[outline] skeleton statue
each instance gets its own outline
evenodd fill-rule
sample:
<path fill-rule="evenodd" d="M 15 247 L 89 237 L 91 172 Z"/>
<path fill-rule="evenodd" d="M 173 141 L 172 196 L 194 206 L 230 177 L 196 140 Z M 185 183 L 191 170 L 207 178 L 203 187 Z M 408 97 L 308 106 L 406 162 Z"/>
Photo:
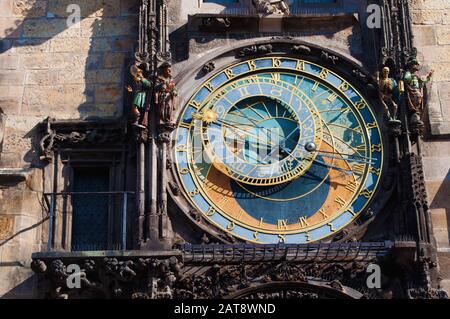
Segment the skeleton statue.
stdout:
<path fill-rule="evenodd" d="M 160 115 L 163 122 L 167 124 L 173 124 L 173 115 L 176 109 L 176 98 L 178 94 L 176 90 L 174 81 L 172 79 L 172 73 L 171 64 L 165 61 L 158 69 L 158 75 L 155 81 L 156 102 L 159 107 L 160 111 Z"/>
<path fill-rule="evenodd" d="M 147 95 L 148 90 L 151 88 L 151 82 L 143 76 L 143 72 L 136 64 L 131 66 L 130 71 L 133 78 L 133 82 L 132 85 L 128 85 L 126 88 L 128 92 L 133 93 L 132 106 L 132 112 L 134 116 L 134 120 L 133 125 L 137 127 L 145 129 L 147 124 L 146 114 L 148 110 L 146 105 Z"/>
<path fill-rule="evenodd" d="M 289 5 L 283 0 L 253 0 L 253 3 L 258 13 L 267 14 L 265 15 L 276 14 L 289 14 L 290 12 Z"/>
<path fill-rule="evenodd" d="M 397 116 L 398 105 L 400 97 L 400 93 L 398 85 L 396 80 L 389 77 L 390 73 L 390 69 L 388 67 L 384 67 L 382 70 L 381 78 L 379 72 L 376 73 L 375 78 L 378 84 L 379 90 L 380 99 L 385 109 L 385 111 L 390 120 L 396 120 Z"/>
<path fill-rule="evenodd" d="M 408 106 L 412 114 L 413 112 L 411 122 L 417 122 L 421 121 L 422 114 L 424 107 L 424 89 L 426 84 L 431 81 L 432 76 L 434 72 L 432 69 L 425 77 L 421 77 L 419 73 L 421 66 L 420 62 L 415 58 L 414 58 L 409 61 L 408 66 L 409 70 L 405 73 L 404 77 L 404 81 L 406 85 L 407 101 Z"/>

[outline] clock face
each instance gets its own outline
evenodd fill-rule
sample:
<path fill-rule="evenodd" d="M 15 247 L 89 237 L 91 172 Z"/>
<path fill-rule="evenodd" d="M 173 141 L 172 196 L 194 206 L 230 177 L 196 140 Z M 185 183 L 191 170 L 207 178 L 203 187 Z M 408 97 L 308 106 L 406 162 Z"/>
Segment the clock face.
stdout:
<path fill-rule="evenodd" d="M 319 240 L 334 234 L 358 217 L 367 207 L 376 191 L 383 168 L 383 143 L 378 123 L 369 105 L 360 93 L 341 77 L 324 67 L 299 59 L 283 57 L 267 57 L 241 62 L 222 71 L 206 81 L 197 91 L 184 108 L 178 124 L 174 154 L 179 179 L 188 199 L 209 222 L 236 237 L 258 243 L 305 243 Z"/>

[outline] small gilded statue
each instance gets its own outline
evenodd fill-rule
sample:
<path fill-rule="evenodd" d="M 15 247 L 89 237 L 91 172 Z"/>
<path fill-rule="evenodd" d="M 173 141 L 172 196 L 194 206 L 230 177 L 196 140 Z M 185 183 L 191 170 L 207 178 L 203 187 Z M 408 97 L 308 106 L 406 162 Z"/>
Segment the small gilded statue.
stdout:
<path fill-rule="evenodd" d="M 432 69 L 425 77 L 421 77 L 419 73 L 421 66 L 420 62 L 416 58 L 412 58 L 408 64 L 409 70 L 405 73 L 404 77 L 404 81 L 406 85 L 407 101 L 408 106 L 412 114 L 411 122 L 421 122 L 422 113 L 424 108 L 424 89 L 426 84 L 431 81 L 432 76 L 434 72 Z"/>
<path fill-rule="evenodd" d="M 134 117 L 133 121 L 133 125 L 139 128 L 145 129 L 147 124 L 147 118 L 146 120 L 147 110 L 147 106 L 146 102 L 147 98 L 147 94 L 151 87 L 151 82 L 143 76 L 143 71 L 136 65 L 131 65 L 130 72 L 133 78 L 133 82 L 131 86 L 129 84 L 126 88 L 128 92 L 133 93 L 132 106 L 132 112 Z"/>
<path fill-rule="evenodd" d="M 178 94 L 175 87 L 175 84 L 172 78 L 172 71 L 171 64 L 165 61 L 158 69 L 158 74 L 155 83 L 156 103 L 159 107 L 161 120 L 166 124 L 171 125 L 174 123 L 173 116 L 175 112 L 176 108 L 176 98 Z"/>
<path fill-rule="evenodd" d="M 396 121 L 397 119 L 398 104 L 400 99 L 400 93 L 397 81 L 389 76 L 390 75 L 390 71 L 389 67 L 384 67 L 382 70 L 381 78 L 379 72 L 376 73 L 375 78 L 376 82 L 378 83 L 380 99 L 385 109 L 387 115 L 391 121 Z"/>

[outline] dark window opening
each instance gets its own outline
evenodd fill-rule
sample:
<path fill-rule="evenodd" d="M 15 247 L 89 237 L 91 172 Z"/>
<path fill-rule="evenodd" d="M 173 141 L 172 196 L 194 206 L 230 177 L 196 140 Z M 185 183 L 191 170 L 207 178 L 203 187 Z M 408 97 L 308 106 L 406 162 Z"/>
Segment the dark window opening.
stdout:
<path fill-rule="evenodd" d="M 72 231 L 72 251 L 83 251 L 106 250 L 108 247 L 108 235 L 109 203 L 108 196 L 97 194 L 79 194 L 73 196 Z M 85 193 L 108 192 L 110 184 L 109 168 L 74 168 L 73 183 L 73 191 L 76 193 L 80 192 Z"/>

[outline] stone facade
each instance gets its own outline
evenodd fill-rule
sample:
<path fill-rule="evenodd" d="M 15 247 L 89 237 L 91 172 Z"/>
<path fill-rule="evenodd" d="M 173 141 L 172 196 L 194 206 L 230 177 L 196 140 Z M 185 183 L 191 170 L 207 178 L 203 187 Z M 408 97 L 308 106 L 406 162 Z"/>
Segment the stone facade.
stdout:
<path fill-rule="evenodd" d="M 429 104 L 429 118 L 432 135 L 446 135 L 450 134 L 450 107 L 449 109 L 450 98 L 449 94 L 450 88 L 450 18 L 448 13 L 450 9 L 450 2 L 443 0 L 413 0 L 411 3 L 413 25 L 415 36 L 415 43 L 425 66 L 424 70 L 434 69 L 436 71 L 431 88 L 431 94 Z"/>
<path fill-rule="evenodd" d="M 1 0 L 0 5 L 0 126 L 1 153 L 0 160 L 0 297 L 29 297 L 33 292 L 30 265 L 32 252 L 41 250 L 41 243 L 45 241 L 42 227 L 48 220 L 47 212 L 42 203 L 43 190 L 50 191 L 48 170 L 35 169 L 43 166 L 33 149 L 37 142 L 35 138 L 37 132 L 36 125 L 48 116 L 60 119 L 117 118 L 123 114 L 123 102 L 124 70 L 134 51 L 138 20 L 136 16 L 138 3 L 132 0 L 83 0 L 79 1 L 59 0 Z M 68 26 L 73 11 L 66 12 L 69 4 L 79 4 L 81 16 L 80 23 Z"/>
<path fill-rule="evenodd" d="M 38 123 L 50 116 L 62 120 L 87 119 L 112 119 L 121 117 L 124 112 L 124 88 L 128 64 L 133 57 L 138 31 L 137 0 L 0 0 L 0 296 L 11 298 L 35 296 L 35 280 L 30 269 L 31 253 L 46 250 L 48 213 L 42 200 L 42 194 L 51 190 L 51 166 L 41 162 L 35 150 Z M 434 140 L 436 136 L 447 137 L 450 132 L 449 110 L 450 92 L 450 18 L 448 14 L 450 4 L 448 0 L 411 0 L 411 6 L 416 43 L 425 66 L 424 71 L 432 68 L 436 71 L 430 90 L 429 108 L 430 138 L 422 146 L 429 199 L 438 251 L 443 287 L 450 292 L 450 202 L 448 198 L 450 191 L 450 142 L 444 139 Z M 279 35 L 278 26 L 268 22 L 262 29 L 249 29 L 232 36 L 224 32 L 219 36 L 215 33 L 205 34 L 198 31 L 191 15 L 202 13 L 221 13 L 227 8 L 216 3 L 204 3 L 198 0 L 169 0 L 168 28 L 171 36 L 175 80 L 187 78 L 195 60 L 201 62 L 223 50 Z M 301 37 L 303 41 L 330 48 L 369 70 L 375 71 L 364 53 L 368 48 L 362 37 L 365 13 L 361 0 L 346 1 L 357 8 L 346 17 L 299 30 L 293 29 L 287 35 Z M 81 22 L 68 27 L 72 12 L 67 12 L 67 6 L 73 3 L 80 5 Z M 249 10 L 252 0 L 246 0 L 237 5 L 232 5 L 228 10 Z M 197 83 L 190 83 L 190 87 L 180 92 L 180 104 L 185 101 Z M 353 14 L 359 13 L 359 21 Z"/>
<path fill-rule="evenodd" d="M 415 42 L 424 65 L 423 72 L 434 68 L 435 72 L 432 83 L 429 87 L 430 93 L 428 109 L 429 127 L 429 135 L 424 144 L 423 151 L 423 160 L 425 167 L 425 174 L 435 236 L 437 241 L 439 256 L 443 279 L 442 284 L 445 289 L 450 289 L 450 275 L 449 271 L 450 249 L 450 202 L 449 198 L 450 190 L 450 142 L 448 138 L 450 130 L 450 2 L 445 0 L 412 0 L 411 5 Z"/>

